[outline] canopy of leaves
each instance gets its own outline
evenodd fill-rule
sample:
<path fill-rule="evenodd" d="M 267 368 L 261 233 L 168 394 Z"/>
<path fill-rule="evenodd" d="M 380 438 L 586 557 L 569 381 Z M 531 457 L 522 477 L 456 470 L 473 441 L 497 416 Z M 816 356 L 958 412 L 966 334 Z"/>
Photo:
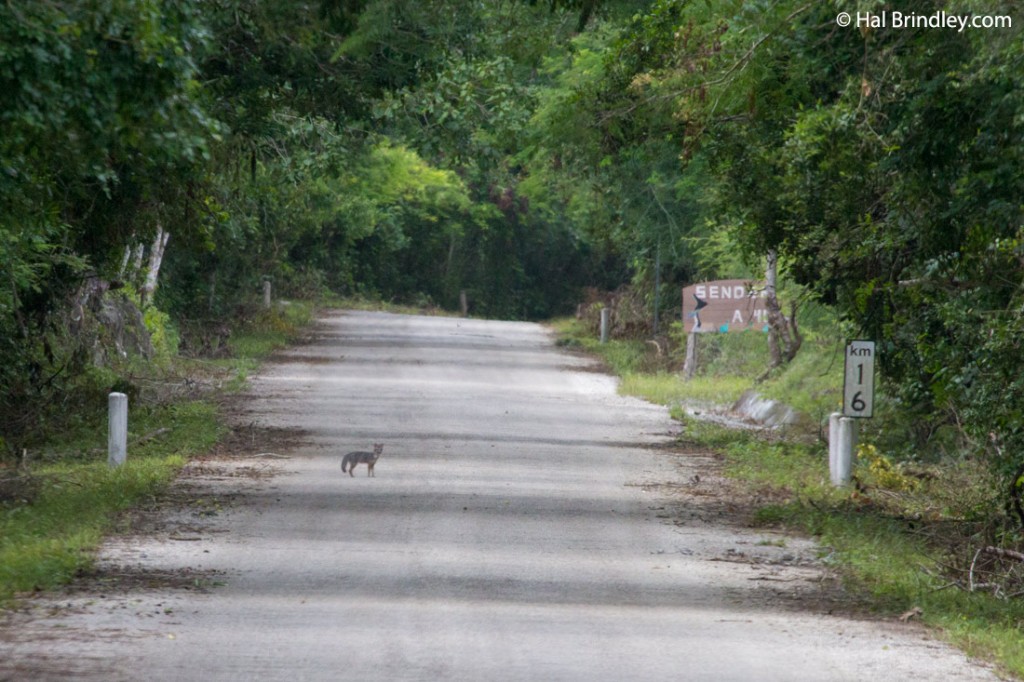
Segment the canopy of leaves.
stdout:
<path fill-rule="evenodd" d="M 878 340 L 889 387 L 913 416 L 923 439 L 945 420 L 959 425 L 978 451 L 987 451 L 1005 472 L 1019 464 L 1024 450 L 1024 404 L 1020 394 L 1022 282 L 1021 236 L 1024 225 L 1024 159 L 1020 142 L 1024 137 L 1024 33 L 1019 26 L 985 30 L 838 28 L 836 10 L 858 11 L 854 3 L 749 2 L 708 5 L 664 0 L 636 20 L 620 46 L 618 83 L 629 79 L 630 87 L 613 89 L 621 97 L 634 92 L 635 104 L 616 103 L 605 111 L 635 121 L 634 111 L 669 114 L 682 139 L 681 159 L 706 163 L 718 223 L 731 229 L 736 245 L 751 255 L 776 247 L 789 259 L 791 273 L 822 300 L 833 305 L 866 337 Z M 1010 14 L 961 2 L 914 3 L 913 12 Z"/>
<path fill-rule="evenodd" d="M 287 295 L 332 290 L 453 307 L 466 290 L 476 314 L 536 318 L 571 309 L 584 285 L 612 288 L 630 281 L 649 285 L 658 262 L 666 291 L 698 278 L 748 275 L 768 249 L 779 252 L 793 279 L 879 345 L 887 386 L 924 440 L 940 424 L 951 423 L 1002 471 L 1012 471 L 1024 453 L 1022 314 L 1024 307 L 1024 41 L 1021 26 L 962 30 L 839 27 L 836 12 L 862 12 L 878 4 L 787 0 L 546 2 L 367 0 L 170 2 L 163 0 L 52 0 L 0 5 L 0 374 L 5 415 L 44 399 L 89 362 L 54 351 L 61 317 L 86 273 L 118 278 L 126 252 L 161 229 L 173 234 L 155 303 L 185 327 L 243 309 L 267 276 Z M 968 0 L 932 0 L 891 6 L 913 12 L 1019 16 L 1019 2 L 990 7 Z"/>

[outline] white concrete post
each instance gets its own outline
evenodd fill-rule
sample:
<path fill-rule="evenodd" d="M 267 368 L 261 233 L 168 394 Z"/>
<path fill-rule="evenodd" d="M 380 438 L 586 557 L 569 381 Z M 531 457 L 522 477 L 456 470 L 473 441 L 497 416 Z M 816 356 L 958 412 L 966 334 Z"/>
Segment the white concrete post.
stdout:
<path fill-rule="evenodd" d="M 268 280 L 264 280 L 263 285 L 263 296 L 264 308 L 268 310 L 271 309 L 272 304 L 271 293 L 271 282 Z"/>
<path fill-rule="evenodd" d="M 128 397 L 123 393 L 114 392 L 109 394 L 108 401 L 108 465 L 114 467 L 122 465 L 126 461 L 127 446 Z"/>
<path fill-rule="evenodd" d="M 833 429 L 833 421 L 830 417 L 830 467 L 831 481 L 834 486 L 839 487 L 849 484 L 852 476 L 852 468 L 858 437 L 858 425 L 856 419 L 847 417 L 839 417 L 836 421 Z"/>
<path fill-rule="evenodd" d="M 842 413 L 836 412 L 829 414 L 828 437 L 829 467 L 830 477 L 833 481 L 836 469 L 836 454 L 838 449 L 839 435 L 839 421 L 842 417 Z"/>
<path fill-rule="evenodd" d="M 609 337 L 610 315 L 610 309 L 606 307 L 601 309 L 600 314 L 600 342 L 603 344 L 608 342 Z"/>
<path fill-rule="evenodd" d="M 468 317 L 468 299 L 467 295 L 466 290 L 460 290 L 459 298 L 461 317 Z"/>

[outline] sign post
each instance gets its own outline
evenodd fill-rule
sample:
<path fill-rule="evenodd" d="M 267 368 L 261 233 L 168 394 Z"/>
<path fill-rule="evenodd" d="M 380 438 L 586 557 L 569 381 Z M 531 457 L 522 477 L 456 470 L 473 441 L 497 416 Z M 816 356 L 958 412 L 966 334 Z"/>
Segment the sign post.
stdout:
<path fill-rule="evenodd" d="M 763 293 L 746 280 L 733 279 L 703 282 L 685 287 L 682 291 L 682 319 L 687 338 L 686 360 L 683 371 L 684 379 L 691 379 L 697 371 L 698 355 L 698 333 L 726 333 L 754 329 L 764 331 L 766 327 L 767 313 Z"/>
<path fill-rule="evenodd" d="M 847 345 L 845 353 L 844 371 L 843 412 L 831 414 L 829 434 L 830 475 L 833 486 L 844 486 L 851 480 L 853 459 L 858 437 L 857 419 L 872 418 L 873 411 L 875 342 L 866 340 L 854 340 Z"/>
<path fill-rule="evenodd" d="M 687 334 L 694 333 L 723 333 L 752 329 L 763 330 L 767 322 L 767 312 L 763 292 L 753 289 L 749 281 L 739 279 L 711 281 L 687 286 L 682 291 L 682 308 L 684 328 Z"/>

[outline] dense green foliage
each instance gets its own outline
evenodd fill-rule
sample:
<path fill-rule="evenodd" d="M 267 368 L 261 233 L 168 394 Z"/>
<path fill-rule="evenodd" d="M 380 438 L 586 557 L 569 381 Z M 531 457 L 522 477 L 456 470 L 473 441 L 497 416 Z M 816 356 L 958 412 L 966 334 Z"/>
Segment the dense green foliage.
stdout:
<path fill-rule="evenodd" d="M 780 254 L 792 295 L 809 295 L 834 308 L 849 332 L 879 341 L 886 389 L 906 417 L 913 453 L 943 428 L 955 430 L 964 448 L 1009 475 L 1024 459 L 1024 368 L 1021 277 L 1024 266 L 1024 39 L 1019 25 L 987 29 L 841 27 L 839 11 L 1001 16 L 1021 21 L 1020 3 L 931 0 L 925 3 L 659 0 L 570 0 L 547 2 L 369 0 L 168 2 L 157 0 L 56 1 L 0 5 L 0 404 L 7 452 L 16 452 L 46 418 L 41 406 L 60 400 L 97 358 L 94 347 L 70 334 L 88 282 L 100 278 L 126 300 L 154 308 L 144 319 L 159 330 L 163 351 L 198 349 L 251 307 L 264 277 L 285 297 L 330 291 L 453 308 L 466 290 L 474 314 L 533 319 L 572 309 L 585 285 L 610 290 L 628 282 L 648 293 L 659 273 L 665 310 L 676 310 L 676 286 L 701 277 L 757 276 L 769 249 Z M 139 248 L 170 238 L 158 274 Z"/>
<path fill-rule="evenodd" d="M 678 245 L 672 226 L 686 225 L 690 260 L 701 274 L 719 275 L 722 262 L 701 258 L 722 243 L 745 256 L 752 269 L 769 249 L 781 253 L 791 279 L 838 312 L 849 333 L 878 341 L 886 388 L 909 426 L 905 456 L 918 456 L 937 431 L 955 429 L 963 452 L 986 460 L 1008 476 L 1024 461 L 1024 407 L 1022 342 L 1024 195 L 1024 33 L 1019 25 L 985 29 L 840 27 L 836 14 L 875 12 L 1019 17 L 1019 2 L 982 7 L 972 2 L 893 3 L 688 2 L 658 0 L 606 39 L 599 50 L 577 52 L 578 89 L 562 96 L 558 119 L 576 132 L 561 138 L 575 156 L 560 165 L 604 191 L 603 211 L 615 206 L 622 220 L 642 189 L 657 197 L 663 184 L 671 189 L 671 208 L 661 225 L 628 219 L 629 230 L 617 231 L 609 219 L 602 227 L 627 253 L 642 254 L 645 233 Z"/>

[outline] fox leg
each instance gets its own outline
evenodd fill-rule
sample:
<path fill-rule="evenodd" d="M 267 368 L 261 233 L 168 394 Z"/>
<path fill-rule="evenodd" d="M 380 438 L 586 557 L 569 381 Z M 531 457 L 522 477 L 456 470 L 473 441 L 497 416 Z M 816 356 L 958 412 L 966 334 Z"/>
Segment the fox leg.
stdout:
<path fill-rule="evenodd" d="M 374 476 L 375 478 L 374 469 L 374 462 L 368 462 L 368 476 Z"/>

